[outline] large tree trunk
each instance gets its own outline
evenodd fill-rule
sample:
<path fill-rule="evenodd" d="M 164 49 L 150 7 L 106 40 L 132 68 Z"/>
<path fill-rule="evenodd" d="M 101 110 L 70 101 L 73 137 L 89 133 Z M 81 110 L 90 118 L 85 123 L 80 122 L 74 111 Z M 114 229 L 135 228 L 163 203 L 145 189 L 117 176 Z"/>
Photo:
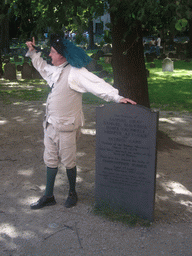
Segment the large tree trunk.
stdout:
<path fill-rule="evenodd" d="M 189 23 L 189 40 L 187 50 L 187 56 L 188 58 L 192 58 L 192 19 L 188 21 Z"/>
<path fill-rule="evenodd" d="M 137 102 L 137 103 L 146 107 L 150 107 L 148 92 L 148 86 L 146 72 L 144 56 L 144 52 L 142 38 L 142 30 L 140 22 L 136 22 L 132 28 L 129 34 L 124 38 L 125 34 L 128 30 L 127 24 L 125 24 L 124 19 L 120 18 L 117 20 L 115 20 L 115 14 L 113 13 L 111 14 L 112 32 L 112 42 L 113 48 L 112 52 L 113 56 L 113 61 L 112 61 L 114 76 L 114 86 L 119 89 L 120 95 L 128 97 Z"/>
<path fill-rule="evenodd" d="M 94 41 L 93 25 L 93 22 L 92 17 L 89 21 L 88 29 L 89 37 L 89 42 L 88 49 L 94 49 L 95 48 Z"/>
<path fill-rule="evenodd" d="M 8 15 L 4 15 L 4 16 L 1 21 L 0 28 L 0 49 L 6 54 L 8 54 L 10 49 L 9 46 L 9 22 Z"/>

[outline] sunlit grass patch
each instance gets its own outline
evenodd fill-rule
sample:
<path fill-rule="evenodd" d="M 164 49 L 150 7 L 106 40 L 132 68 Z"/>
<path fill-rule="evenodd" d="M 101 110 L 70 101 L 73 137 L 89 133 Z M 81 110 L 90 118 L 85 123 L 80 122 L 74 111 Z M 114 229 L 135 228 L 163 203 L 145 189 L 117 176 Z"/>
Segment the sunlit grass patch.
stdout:
<path fill-rule="evenodd" d="M 48 94 L 50 90 L 49 86 L 45 86 L 45 82 L 42 80 L 20 80 L 16 81 L 2 80 L 0 86 L 0 99 L 2 100 L 6 103 L 10 103 L 11 101 L 9 100 L 14 99 L 18 99 L 27 101 L 46 100 Z"/>
<path fill-rule="evenodd" d="M 150 68 L 150 63 L 146 63 L 146 67 L 150 70 L 150 75 L 148 79 L 148 86 L 150 102 L 152 108 L 157 108 L 161 110 L 182 111 L 187 111 L 192 112 L 192 104 L 191 106 L 192 98 L 192 63 L 188 63 L 181 61 L 177 61 L 174 65 L 174 72 L 162 72 L 162 61 L 158 60 L 154 61 L 156 68 Z"/>

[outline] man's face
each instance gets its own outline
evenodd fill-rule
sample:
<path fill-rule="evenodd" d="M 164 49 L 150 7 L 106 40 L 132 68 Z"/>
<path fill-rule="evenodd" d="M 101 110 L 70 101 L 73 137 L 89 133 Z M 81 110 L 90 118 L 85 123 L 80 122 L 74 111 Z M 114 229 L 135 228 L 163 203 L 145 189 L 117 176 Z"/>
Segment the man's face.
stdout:
<path fill-rule="evenodd" d="M 51 50 L 49 56 L 50 56 L 52 60 L 52 64 L 55 66 L 58 66 L 64 63 L 65 61 L 66 63 L 66 59 L 60 54 L 52 47 L 51 46 Z"/>

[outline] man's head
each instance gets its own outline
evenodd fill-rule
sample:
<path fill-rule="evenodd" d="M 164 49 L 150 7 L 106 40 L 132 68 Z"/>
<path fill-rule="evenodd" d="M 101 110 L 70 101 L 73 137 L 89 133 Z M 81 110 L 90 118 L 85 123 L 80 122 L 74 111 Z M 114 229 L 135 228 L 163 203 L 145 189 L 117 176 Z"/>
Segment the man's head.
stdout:
<path fill-rule="evenodd" d="M 65 61 L 66 63 L 66 57 L 65 59 L 63 52 L 64 54 L 63 48 L 64 50 L 64 46 L 62 40 L 63 40 L 61 36 L 56 34 L 52 34 L 50 40 L 51 50 L 49 56 L 50 56 L 52 60 L 52 64 L 55 66 L 58 66 L 64 63 Z"/>
<path fill-rule="evenodd" d="M 64 57 L 55 50 L 55 48 L 51 47 L 51 50 L 49 56 L 50 56 L 52 60 L 52 64 L 55 66 L 58 66 L 64 63 L 65 61 L 66 63 L 66 58 Z"/>
<path fill-rule="evenodd" d="M 91 60 L 91 59 L 84 51 L 84 50 L 78 47 L 70 41 L 66 39 L 64 39 L 64 37 L 58 34 L 52 34 L 50 39 L 51 51 L 49 56 L 52 58 L 52 63 L 57 66 L 63 63 L 66 61 L 72 66 L 78 68 L 86 67 Z M 61 63 L 60 64 L 56 64 L 59 63 Z M 55 52 L 56 50 L 56 54 Z"/>

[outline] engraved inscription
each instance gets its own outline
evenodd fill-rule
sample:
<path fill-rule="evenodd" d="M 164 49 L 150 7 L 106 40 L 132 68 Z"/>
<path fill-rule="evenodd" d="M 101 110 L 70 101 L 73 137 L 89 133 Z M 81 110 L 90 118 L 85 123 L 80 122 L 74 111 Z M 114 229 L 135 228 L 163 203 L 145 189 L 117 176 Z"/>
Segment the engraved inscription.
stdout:
<path fill-rule="evenodd" d="M 147 129 L 147 125 L 141 120 L 130 118 L 121 115 L 112 117 L 107 120 L 103 120 L 103 137 L 98 149 L 99 149 L 99 156 L 102 162 L 103 167 L 103 172 L 99 174 L 101 178 L 101 182 L 106 185 L 106 181 L 109 187 L 119 183 L 119 189 L 123 189 L 124 186 L 128 186 L 135 187 L 135 190 L 144 185 L 151 182 L 146 178 L 146 173 L 149 163 L 149 158 L 151 157 L 150 148 L 144 141 L 148 138 L 149 134 L 149 129 Z"/>

